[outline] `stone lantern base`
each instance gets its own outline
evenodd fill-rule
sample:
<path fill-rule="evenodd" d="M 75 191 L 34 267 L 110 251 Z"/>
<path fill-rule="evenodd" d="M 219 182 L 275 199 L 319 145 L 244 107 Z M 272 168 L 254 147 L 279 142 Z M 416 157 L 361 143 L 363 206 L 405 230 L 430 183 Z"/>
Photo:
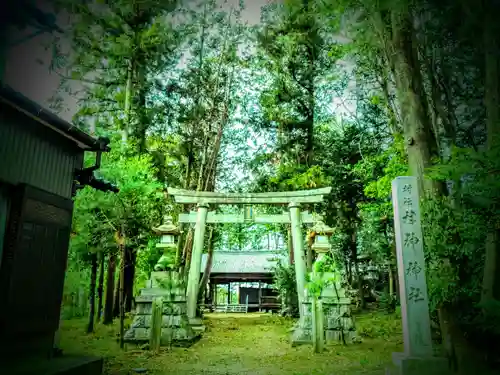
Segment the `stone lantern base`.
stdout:
<path fill-rule="evenodd" d="M 351 315 L 351 299 L 347 298 L 345 289 L 340 287 L 340 283 L 336 283 L 336 288 L 331 284 L 323 290 L 320 296 L 323 307 L 323 317 L 324 337 L 326 342 L 337 342 L 349 344 L 356 342 L 358 338 L 353 319 Z M 293 346 L 305 344 L 312 344 L 312 305 L 311 301 L 305 301 L 302 305 L 303 309 L 303 313 L 292 334 L 291 342 Z M 334 275 L 326 272 L 323 277 L 330 278 Z"/>
<path fill-rule="evenodd" d="M 163 307 L 161 337 L 161 346 L 169 345 L 186 347 L 190 346 L 200 338 L 200 334 L 193 331 L 189 323 L 187 313 L 185 287 L 181 281 L 177 272 L 165 271 L 167 272 L 152 272 L 151 278 L 148 282 L 148 287 L 141 289 L 141 293 L 136 299 L 136 313 L 130 328 L 125 334 L 124 338 L 126 342 L 133 342 L 138 344 L 149 342 L 150 337 L 152 314 L 152 300 L 158 297 L 163 297 Z"/>

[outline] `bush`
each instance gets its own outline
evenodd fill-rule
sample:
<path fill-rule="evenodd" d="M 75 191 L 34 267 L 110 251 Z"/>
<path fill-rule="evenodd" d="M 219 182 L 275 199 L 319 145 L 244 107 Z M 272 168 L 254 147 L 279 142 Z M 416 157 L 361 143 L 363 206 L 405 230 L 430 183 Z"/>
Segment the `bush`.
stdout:
<path fill-rule="evenodd" d="M 274 286 L 278 291 L 280 299 L 284 307 L 281 315 L 293 317 L 298 317 L 298 299 L 296 287 L 295 269 L 294 269 L 293 265 L 283 265 L 279 260 L 273 270 L 274 272 Z"/>

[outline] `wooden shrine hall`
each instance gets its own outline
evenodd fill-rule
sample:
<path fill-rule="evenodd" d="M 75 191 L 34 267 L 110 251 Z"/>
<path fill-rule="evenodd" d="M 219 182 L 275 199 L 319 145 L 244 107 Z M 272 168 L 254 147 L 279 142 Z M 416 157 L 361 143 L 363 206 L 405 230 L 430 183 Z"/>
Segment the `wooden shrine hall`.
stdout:
<path fill-rule="evenodd" d="M 238 252 L 232 251 L 230 252 L 214 252 L 212 265 L 205 302 L 205 307 L 211 311 L 224 312 L 278 311 L 281 307 L 276 290 L 271 287 L 273 280 L 273 269 L 278 259 L 288 264 L 288 256 L 269 251 L 254 251 Z M 227 286 L 227 301 L 221 302 L 220 296 L 217 295 L 221 285 Z M 207 254 L 203 254 L 201 270 L 204 270 L 207 262 Z M 232 287 L 237 287 L 236 300 L 232 296 Z"/>

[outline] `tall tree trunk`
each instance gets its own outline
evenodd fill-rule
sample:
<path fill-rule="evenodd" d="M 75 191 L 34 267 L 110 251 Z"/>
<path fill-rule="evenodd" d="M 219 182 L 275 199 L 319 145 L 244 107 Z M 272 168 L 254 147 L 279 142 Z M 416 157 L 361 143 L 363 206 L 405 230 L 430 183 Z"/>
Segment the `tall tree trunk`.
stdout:
<path fill-rule="evenodd" d="M 394 268 L 394 271 L 397 277 L 397 269 L 396 256 L 397 258 L 396 249 L 396 244 L 394 240 L 392 247 L 392 250 L 393 260 L 391 263 Z M 394 281 L 395 287 L 395 294 L 396 302 L 400 303 L 400 287 L 399 278 L 395 277 Z"/>
<path fill-rule="evenodd" d="M 135 268 L 137 253 L 131 247 L 127 246 L 125 248 L 124 277 L 124 284 L 125 312 L 130 312 L 132 308 L 133 294 L 134 290 L 135 272 Z"/>
<path fill-rule="evenodd" d="M 124 104 L 125 119 L 122 130 L 122 148 L 127 144 L 130 128 L 131 99 L 132 95 L 132 83 L 133 75 L 134 63 L 131 59 L 128 63 L 127 72 L 127 78 L 125 92 L 125 106 Z"/>
<path fill-rule="evenodd" d="M 358 288 L 358 290 L 360 301 L 360 305 L 361 309 L 366 309 L 366 303 L 364 295 L 363 284 L 363 279 L 360 272 L 359 267 L 358 257 L 357 250 L 357 239 L 356 241 L 357 229 L 355 225 L 352 230 L 351 239 L 351 247 L 352 261 L 354 266 Z"/>
<path fill-rule="evenodd" d="M 397 302 L 399 302 L 399 280 L 397 276 L 397 270 L 396 261 L 397 257 L 396 248 L 396 242 L 394 236 L 394 231 L 389 235 L 389 227 L 387 222 L 385 219 L 384 232 L 384 236 L 388 245 L 392 248 L 389 257 L 390 257 L 388 266 L 389 268 L 389 292 L 392 298 Z M 390 236 L 392 237 L 392 241 L 390 241 Z"/>
<path fill-rule="evenodd" d="M 137 139 L 137 148 L 139 154 L 143 154 L 147 152 L 146 135 L 149 124 L 149 118 L 147 113 L 146 98 L 148 88 L 146 82 L 146 62 L 142 52 L 141 52 L 137 58 L 138 61 L 136 70 L 137 79 L 136 79 L 138 87 L 137 89 L 137 106 L 136 111 L 138 112 L 139 120 L 135 134 L 135 138 Z"/>
<path fill-rule="evenodd" d="M 125 267 L 126 249 L 125 232 L 124 225 L 122 225 L 121 232 L 121 238 L 120 249 L 122 262 L 121 263 L 120 272 L 119 297 L 119 326 L 120 348 L 123 349 L 124 347 L 124 329 L 125 307 L 125 297 L 124 293 L 125 279 Z"/>
<path fill-rule="evenodd" d="M 438 184 L 424 178 L 424 170 L 431 165 L 432 158 L 438 156 L 438 149 L 431 121 L 427 111 L 427 100 L 424 94 L 420 63 L 417 58 L 413 26 L 413 20 L 409 9 L 399 8 L 392 11 L 392 31 L 391 50 L 387 55 L 392 57 L 390 63 L 396 78 L 397 97 L 401 108 L 403 130 L 411 174 L 417 177 L 420 193 L 433 194 L 442 192 L 442 184 Z"/>
<path fill-rule="evenodd" d="M 185 233 L 186 226 L 182 222 L 179 226 L 180 235 L 178 237 L 178 241 L 176 251 L 175 264 L 175 268 L 178 272 L 182 273 L 181 268 L 182 268 L 183 260 L 183 250 L 185 242 L 186 237 L 184 231 Z"/>
<path fill-rule="evenodd" d="M 100 252 L 99 262 L 100 266 L 99 275 L 99 279 L 97 289 L 98 298 L 97 311 L 97 322 L 101 321 L 103 302 L 104 281 L 105 265 L 105 256 L 104 252 Z"/>
<path fill-rule="evenodd" d="M 308 73 L 305 84 L 307 91 L 307 111 L 306 118 L 307 124 L 306 131 L 305 164 L 309 166 L 313 163 L 314 130 L 315 104 L 315 89 L 316 67 L 316 52 L 317 47 L 315 43 L 317 39 L 317 32 L 314 18 L 312 17 L 309 0 L 303 0 L 304 13 L 306 14 L 308 27 L 308 33 L 307 37 L 308 41 L 306 45 L 307 55 L 306 53 Z"/>
<path fill-rule="evenodd" d="M 209 161 L 207 166 L 206 177 L 206 182 L 204 187 L 205 191 L 212 191 L 214 187 L 217 167 L 217 161 L 219 154 L 225 127 L 226 127 L 229 117 L 229 110 L 231 99 L 231 93 L 234 70 L 234 66 L 233 66 L 227 80 L 225 96 L 224 107 L 224 111 L 221 116 L 220 123 L 216 138 L 214 147 Z M 215 101 L 213 104 L 215 105 Z"/>
<path fill-rule="evenodd" d="M 191 260 L 193 241 L 194 231 L 191 227 L 188 232 L 188 233 L 184 247 L 183 255 L 184 261 L 184 278 L 188 277 Z"/>
<path fill-rule="evenodd" d="M 498 32 L 496 26 L 495 13 L 493 7 L 484 1 L 484 7 L 483 11 L 485 15 L 483 34 L 484 52 L 485 72 L 485 97 L 484 99 L 486 111 L 487 141 L 487 147 L 488 151 L 500 145 L 498 141 L 500 132 L 500 109 L 499 72 L 499 57 Z M 495 280 L 500 256 L 499 251 L 500 249 L 498 228 L 496 223 L 491 223 L 486 237 L 485 256 L 482 290 L 481 303 L 487 303 L 494 300 L 495 288 Z"/>
<path fill-rule="evenodd" d="M 104 310 L 103 324 L 112 324 L 113 320 L 114 292 L 114 287 L 116 264 L 116 254 L 112 249 L 108 257 L 108 262 L 106 282 L 106 294 Z"/>
<path fill-rule="evenodd" d="M 186 257 L 187 253 L 186 244 L 188 244 L 188 240 L 190 229 L 186 232 L 186 230 L 189 226 L 182 222 L 179 226 L 180 233 L 176 253 L 176 267 L 181 275 L 184 274 L 186 263 Z M 193 166 L 194 161 L 194 157 L 192 149 L 192 142 L 189 148 L 187 160 L 186 171 L 184 179 L 183 188 L 187 190 L 191 184 L 191 174 Z M 183 212 L 189 212 L 189 205 L 183 203 L 182 208 Z"/>
<path fill-rule="evenodd" d="M 87 328 L 87 333 L 91 333 L 94 331 L 95 311 L 95 302 L 96 298 L 95 297 L 96 285 L 98 266 L 97 254 L 93 253 L 91 256 L 91 273 L 89 289 L 89 312 Z"/>
<path fill-rule="evenodd" d="M 200 103 L 200 89 L 202 82 L 202 76 L 204 57 L 204 49 L 206 29 L 206 19 L 208 11 L 208 5 L 206 2 L 204 6 L 203 20 L 201 32 L 200 37 L 200 43 L 199 64 L 198 68 L 199 72 L 198 77 L 198 83 L 196 91 L 196 96 L 195 100 L 197 111 Z M 202 159 L 200 162 L 199 172 L 197 180 L 196 190 L 200 192 L 203 188 L 202 179 L 204 171 L 206 160 L 206 156 L 208 152 L 208 134 L 206 134 L 204 140 L 204 146 L 202 149 Z M 198 117 L 198 113 L 196 113 L 196 121 L 199 123 L 201 119 Z"/>
<path fill-rule="evenodd" d="M 348 284 L 352 287 L 353 282 L 352 278 L 351 265 L 350 257 L 349 256 L 345 256 L 347 257 L 344 257 L 344 266 L 346 271 L 346 275 Z"/>
<path fill-rule="evenodd" d="M 388 284 L 389 282 L 388 289 L 391 300 L 393 298 L 394 292 L 394 272 L 392 262 L 388 264 Z"/>
<path fill-rule="evenodd" d="M 118 278 L 115 282 L 114 287 L 113 300 L 114 298 L 113 305 L 113 318 L 119 317 L 120 311 L 120 287 L 122 279 L 122 274 L 121 270 L 123 269 L 123 260 L 121 259 L 118 266 Z"/>

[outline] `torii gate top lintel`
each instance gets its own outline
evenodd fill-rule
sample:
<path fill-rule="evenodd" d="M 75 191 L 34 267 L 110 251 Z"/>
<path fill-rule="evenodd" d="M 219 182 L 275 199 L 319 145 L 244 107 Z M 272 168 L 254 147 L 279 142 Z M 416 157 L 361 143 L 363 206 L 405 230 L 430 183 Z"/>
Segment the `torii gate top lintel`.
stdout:
<path fill-rule="evenodd" d="M 281 192 L 253 193 L 223 193 L 200 191 L 202 192 L 171 188 L 167 188 L 168 194 L 174 197 L 176 203 L 189 204 L 278 204 L 301 203 L 319 203 L 323 201 L 324 196 L 331 192 L 331 187 L 317 189 Z"/>

